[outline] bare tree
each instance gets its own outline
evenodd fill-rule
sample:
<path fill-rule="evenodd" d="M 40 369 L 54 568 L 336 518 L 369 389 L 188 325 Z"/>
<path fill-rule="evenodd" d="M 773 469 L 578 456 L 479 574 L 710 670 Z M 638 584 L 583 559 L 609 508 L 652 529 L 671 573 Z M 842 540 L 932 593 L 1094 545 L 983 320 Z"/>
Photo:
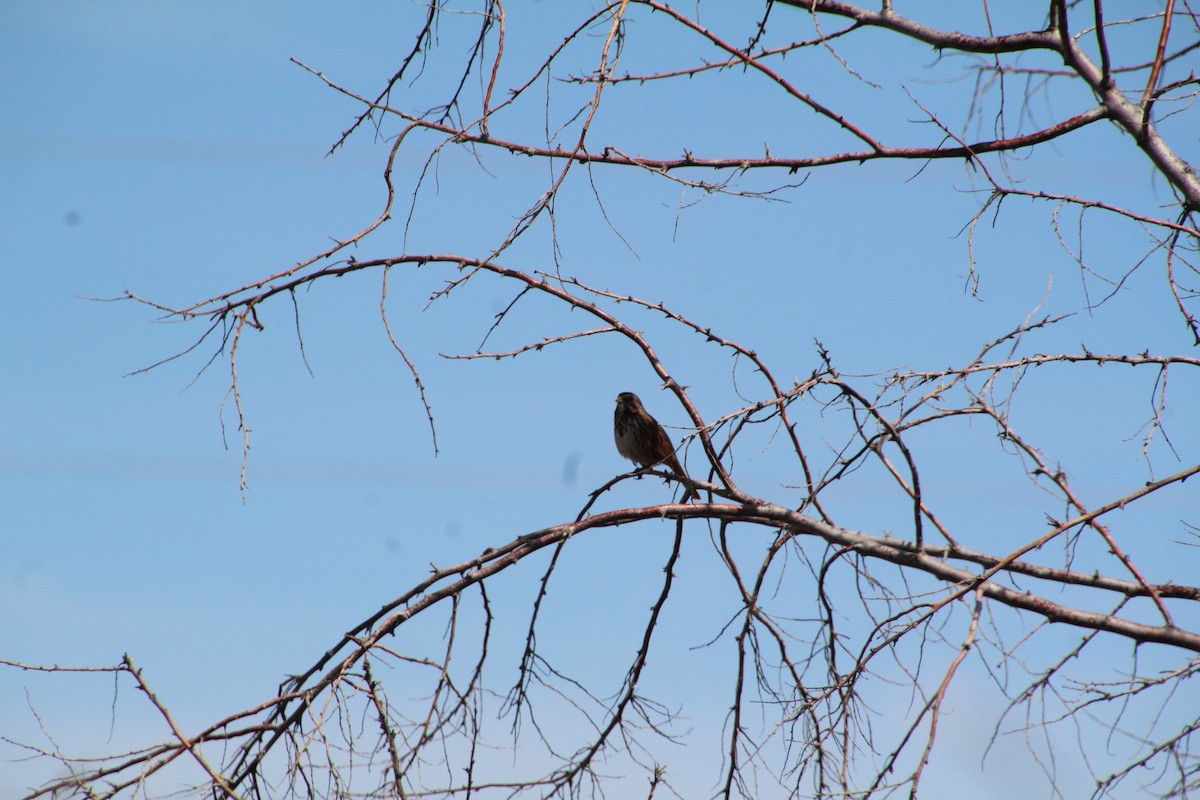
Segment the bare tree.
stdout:
<path fill-rule="evenodd" d="M 169 724 L 170 739 L 91 760 L 26 742 L 25 751 L 61 762 L 70 774 L 28 797 L 129 797 L 166 792 L 155 777 L 178 768 L 211 797 L 542 797 L 676 793 L 670 763 L 684 744 L 716 797 L 915 797 L 949 762 L 946 726 L 983 730 L 984 751 L 1015 731 L 1054 795 L 1061 763 L 1082 758 L 1098 796 L 1187 796 L 1200 788 L 1193 679 L 1200 666 L 1200 586 L 1171 582 L 1171 564 L 1194 563 L 1196 520 L 1164 528 L 1151 500 L 1167 498 L 1194 515 L 1196 355 L 1200 179 L 1180 146 L 1195 146 L 1199 25 L 1189 2 L 1083 2 L 943 4 L 919 20 L 885 0 L 872 8 L 831 0 L 770 0 L 754 15 L 742 4 L 697 4 L 689 13 L 653 0 L 610 2 L 560 30 L 530 26 L 499 0 L 483 0 L 463 15 L 434 3 L 384 87 L 365 93 L 301 64 L 362 111 L 331 148 L 372 132 L 386 143 L 386 199 L 375 221 L 303 262 L 184 308 L 131 298 L 204 328 L 189 351 L 229 365 L 230 395 L 248 452 L 249 434 L 238 384 L 238 354 L 269 309 L 300 317 L 299 291 L 345 275 L 380 279 L 383 331 L 411 372 L 432 434 L 435 413 L 404 335 L 389 323 L 389 279 L 420 267 L 445 276 L 429 303 L 450 305 L 468 283 L 508 286 L 512 300 L 494 319 L 462 318 L 485 334 L 480 348 L 454 358 L 507 360 L 607 337 L 631 344 L 688 417 L 687 477 L 659 468 L 649 473 L 701 491 L 704 501 L 600 511 L 596 504 L 637 470 L 593 489 L 574 519 L 550 520 L 537 532 L 510 531 L 489 550 L 433 574 L 354 626 L 262 703 L 191 731 L 180 729 L 131 659 L 105 669 L 133 683 Z M 1051 223 L 1082 286 L 1082 313 L 1124 303 L 1121 286 L 1147 271 L 1177 318 L 1176 339 L 1153 353 L 1136 330 L 1106 330 L 1106 350 L 1046 348 L 1067 316 L 1032 314 L 982 340 L 962 363 L 933 369 L 914 352 L 908 367 L 862 376 L 818 342 L 806 364 L 777 363 L 670 304 L 625 291 L 614 273 L 583 275 L 560 255 L 559 218 L 567 207 L 602 217 L 635 200 L 604 176 L 629 173 L 645 184 L 721 203 L 804 202 L 829 169 L 900 161 L 914 174 L 951 161 L 975 182 L 976 213 L 963 221 L 962 269 L 970 293 L 992 268 L 974 249 L 987 231 L 1003 230 L 1017 200 L 1036 207 Z M 638 626 L 636 653 L 606 682 L 564 670 L 539 633 L 559 564 L 598 529 L 667 522 L 674 528 L 651 607 Z M 354 249 L 387 223 L 417 242 L 440 162 L 454 153 L 547 177 L 504 233 L 485 245 L 359 260 Z M 673 600 L 688 590 L 676 562 L 698 537 L 720 557 L 734 601 L 706 646 L 732 663 L 715 728 L 700 697 L 678 707 L 653 691 L 693 667 L 661 645 Z M 737 118 L 745 133 L 711 150 L 667 141 L 713 141 L 692 131 L 607 124 L 609 106 L 648 91 L 666 98 L 719 78 L 770 89 L 770 104 Z M 1166 200 L 1154 208 L 1124 197 L 1119 185 L 1094 196 L 1059 190 L 1040 168 L 1059 151 L 1102 132 L 1108 148 L 1140 149 Z M 1084 442 L 1051 435 L 1020 410 L 1028 402 L 1050 419 L 1086 415 L 1099 371 L 1128 389 L 1115 398 L 1122 425 L 1089 421 L 1087 439 L 1121 441 L 1134 429 L 1142 478 L 1121 485 L 1073 480 L 1088 458 Z M 545 550 L 551 554 L 513 663 L 498 664 L 493 595 L 516 565 Z M 660 356 L 659 341 L 684 331 L 694 347 L 733 358 L 729 406 L 700 403 Z M 976 494 L 977 514 L 956 512 L 933 478 L 994 459 L 1024 478 L 1013 499 Z M 512 348 L 486 345 L 527 306 L 573 309 L 572 328 L 551 327 Z M 776 494 L 745 487 L 737 466 L 762 451 L 786 458 Z M 863 530 L 838 494 L 858 481 L 877 497 L 882 524 Z M 1141 258 L 1086 249 L 1092 221 L 1143 247 Z M 415 620 L 432 616 L 446 623 L 442 650 L 430 653 L 405 636 Z M 909 90 L 904 80 L 956 81 L 957 95 Z M 959 688 L 980 703 L 949 720 L 947 696 Z M 986 510 L 1011 502 L 1018 510 L 998 537 Z M 779 121 L 800 110 L 810 127 L 795 137 Z M 887 48 L 885 60 L 864 65 L 864 48 Z M 870 220 L 847 219 L 849 238 Z M 763 292 L 797 291 L 763 281 Z"/>

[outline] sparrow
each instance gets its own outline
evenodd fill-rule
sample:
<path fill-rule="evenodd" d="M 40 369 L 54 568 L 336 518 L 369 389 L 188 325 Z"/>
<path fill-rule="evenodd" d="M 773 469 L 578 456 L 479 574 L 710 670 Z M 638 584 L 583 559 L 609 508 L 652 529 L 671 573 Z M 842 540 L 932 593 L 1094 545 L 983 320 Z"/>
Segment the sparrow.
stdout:
<path fill-rule="evenodd" d="M 664 429 L 644 408 L 638 396 L 630 392 L 622 392 L 617 397 L 614 418 L 614 437 L 618 453 L 644 468 L 649 468 L 664 465 L 679 476 L 687 477 L 676 455 L 674 447 Z M 692 499 L 700 500 L 699 492 L 686 488 L 682 502 L 687 502 Z"/>

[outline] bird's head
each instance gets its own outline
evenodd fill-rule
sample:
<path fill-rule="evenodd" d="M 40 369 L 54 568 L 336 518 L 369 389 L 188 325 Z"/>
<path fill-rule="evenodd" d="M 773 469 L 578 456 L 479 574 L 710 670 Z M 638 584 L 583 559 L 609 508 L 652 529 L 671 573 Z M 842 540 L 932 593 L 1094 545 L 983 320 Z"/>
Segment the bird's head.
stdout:
<path fill-rule="evenodd" d="M 623 408 L 629 411 L 636 411 L 642 408 L 641 402 L 637 395 L 631 392 L 622 392 L 617 396 L 616 400 L 618 408 Z"/>

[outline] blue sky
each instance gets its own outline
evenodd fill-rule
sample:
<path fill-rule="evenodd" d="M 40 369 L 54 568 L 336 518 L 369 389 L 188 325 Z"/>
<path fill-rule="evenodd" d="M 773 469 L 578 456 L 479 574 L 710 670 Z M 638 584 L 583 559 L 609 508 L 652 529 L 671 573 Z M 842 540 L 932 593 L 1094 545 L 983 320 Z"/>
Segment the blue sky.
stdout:
<path fill-rule="evenodd" d="M 441 452 L 435 457 L 421 403 L 380 322 L 377 274 L 321 283 L 299 299 L 307 367 L 299 352 L 292 309 L 283 302 L 262 310 L 266 331 L 246 338 L 238 365 L 252 437 L 245 503 L 238 485 L 242 457 L 224 356 L 193 382 L 210 350 L 138 376 L 132 373 L 189 346 L 198 328 L 159 321 L 146 306 L 93 301 L 130 292 L 169 305 L 186 305 L 285 268 L 364 227 L 381 210 L 384 144 L 362 131 L 342 152 L 324 157 L 357 108 L 288 60 L 294 57 L 364 95 L 377 93 L 407 47 L 422 9 L 410 4 L 198 4 L 59 2 L 0 6 L 0 181 L 7 199 L 0 222 L 5 290 L 0 304 L 2 549 L 0 553 L 0 656 L 33 664 L 113 664 L 130 652 L 166 703 L 192 728 L 269 696 L 282 676 L 302 669 L 348 628 L 428 573 L 548 524 L 574 518 L 588 491 L 626 468 L 611 444 L 612 399 L 631 389 L 669 426 L 685 419 L 629 345 L 601 337 L 507 361 L 446 361 L 439 354 L 473 352 L 514 290 L 490 280 L 473 281 L 449 303 L 425 304 L 447 276 L 431 268 L 392 275 L 390 322 L 429 386 Z M 816 338 L 847 373 L 940 368 L 963 361 L 1027 317 L 1081 310 L 1084 280 L 1053 234 L 1050 207 L 1012 201 L 974 242 L 982 280 L 978 298 L 968 294 L 965 226 L 978 207 L 980 182 L 962 164 L 847 166 L 815 174 L 776 203 L 702 196 L 638 173 L 596 170 L 594 179 L 618 238 L 601 217 L 582 169 L 560 195 L 556 221 L 562 273 L 669 305 L 758 350 L 781 376 L 803 378 L 818 366 Z M 837 140 L 808 115 L 787 109 L 761 128 L 753 110 L 778 99 L 731 73 L 673 88 L 611 89 L 594 137 L 672 156 L 688 145 L 708 153 L 768 141 L 775 154 L 833 147 Z M 1136 432 L 1153 380 L 1046 368 L 1032 374 L 1020 420 L 1047 452 L 1070 454 L 1069 469 L 1103 500 L 1148 479 Z M 407 250 L 485 255 L 547 184 L 546 165 L 486 151 L 481 164 L 452 149 L 439 162 L 408 233 Z M 670 534 L 648 525 L 573 542 L 572 580 L 547 618 L 568 660 L 582 619 L 600 636 L 632 635 L 653 595 Z M 920 441 L 930 454 L 927 491 L 980 543 L 1025 540 L 1044 512 L 1017 465 L 987 447 L 959 447 L 995 435 L 983 425 Z M 1151 211 L 1168 198 L 1139 155 L 1108 128 L 1015 165 L 1029 180 Z M 1125 349 L 1131 332 L 1157 353 L 1185 351 L 1156 267 L 1135 273 L 1117 301 L 1069 319 L 1030 350 Z M 111 690 L 102 679 L 49 679 L 0 671 L 0 715 L 15 738 L 38 737 L 26 698 L 65 741 L 105 741 Z M 731 361 L 649 315 L 640 316 L 658 351 L 712 418 L 736 404 Z M 899 524 L 884 478 L 867 474 L 834 496 L 841 524 L 879 533 Z M 1147 247 L 1136 227 L 1094 216 L 1086 220 L 1086 245 L 1110 275 L 1127 270 Z M 579 327 L 579 319 L 533 299 L 488 341 L 487 350 L 504 350 Z M 746 485 L 785 502 L 800 502 L 794 464 L 748 452 L 738 471 Z M 542 563 L 523 565 L 495 589 L 510 602 L 500 651 L 517 647 Z M 684 563 L 684 592 L 701 609 L 719 567 L 702 533 Z M 913 95 L 944 102 L 971 87 L 937 82 L 929 52 L 907 53 Z M 513 13 L 514 63 L 527 30 L 557 40 L 564 20 L 545 1 Z M 1141 518 L 1180 538 L 1177 521 L 1197 506 L 1192 485 L 1154 502 Z M 548 229 L 541 225 L 504 257 L 526 268 L 553 269 Z M 659 49 L 631 45 L 622 66 L 634 72 L 688 56 L 669 31 Z M 699 612 L 681 615 L 668 641 L 684 649 L 709 640 L 718 626 Z M 916 110 L 889 94 L 869 118 L 900 140 Z M 403 251 L 402 221 L 394 221 L 358 248 L 360 260 Z M 1166 417 L 1179 452 L 1196 452 L 1190 410 L 1177 400 Z M 46 778 L 43 766 L 0 769 L 0 795 Z M 659 481 L 624 484 L 612 503 L 661 502 Z M 837 439 L 812 403 L 800 413 L 815 449 Z M 865 41 L 841 52 L 875 80 L 889 77 Z M 816 54 L 831 92 L 872 94 Z M 1146 553 L 1163 580 L 1195 575 L 1194 562 L 1184 566 Z M 424 150 L 416 147 L 398 169 L 409 187 Z M 156 720 L 122 716 L 117 738 Z M 1196 378 L 1180 374 L 1174 397 L 1194 396 Z M 396 100 L 414 109 L 427 99 L 420 85 Z M 1077 396 L 1085 414 L 1062 413 L 1064 396 Z M 1167 452 L 1154 449 L 1163 474 L 1179 468 Z M 741 185 L 762 189 L 774 178 L 747 175 Z M 577 69 L 588 71 L 595 53 L 580 49 Z"/>

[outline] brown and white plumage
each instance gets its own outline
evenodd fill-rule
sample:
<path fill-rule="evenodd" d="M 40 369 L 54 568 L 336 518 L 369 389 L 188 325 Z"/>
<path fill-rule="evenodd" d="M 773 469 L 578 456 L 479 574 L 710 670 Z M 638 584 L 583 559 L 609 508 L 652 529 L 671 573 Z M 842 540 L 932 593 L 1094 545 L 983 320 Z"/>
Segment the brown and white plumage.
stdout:
<path fill-rule="evenodd" d="M 665 430 L 645 409 L 637 395 L 630 392 L 622 392 L 616 399 L 617 404 L 614 416 L 614 438 L 619 454 L 645 468 L 651 468 L 662 465 L 668 467 L 679 476 L 687 477 L 676 455 L 675 450 Z M 685 488 L 683 502 L 701 499 L 698 492 Z"/>

